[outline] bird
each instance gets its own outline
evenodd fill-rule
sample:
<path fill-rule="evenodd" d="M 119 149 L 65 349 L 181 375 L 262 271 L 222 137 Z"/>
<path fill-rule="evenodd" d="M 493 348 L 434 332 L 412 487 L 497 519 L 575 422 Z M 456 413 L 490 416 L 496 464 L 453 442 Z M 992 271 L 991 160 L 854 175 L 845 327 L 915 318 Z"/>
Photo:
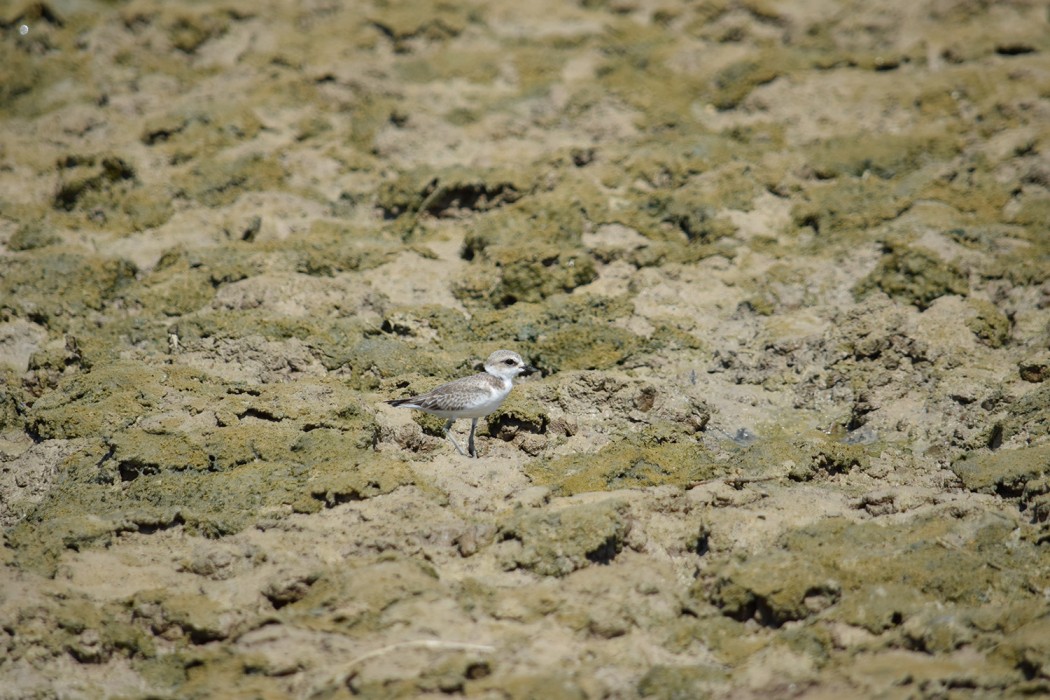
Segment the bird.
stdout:
<path fill-rule="evenodd" d="M 475 445 L 475 433 L 478 419 L 487 416 L 499 407 L 512 389 L 514 379 L 521 375 L 538 371 L 535 367 L 528 365 L 518 353 L 507 350 L 497 350 L 490 355 L 484 364 L 484 372 L 449 382 L 420 395 L 386 401 L 390 406 L 412 408 L 447 419 L 443 431 L 461 456 L 478 457 Z M 456 419 L 467 418 L 472 419 L 467 453 L 465 454 L 450 432 Z"/>

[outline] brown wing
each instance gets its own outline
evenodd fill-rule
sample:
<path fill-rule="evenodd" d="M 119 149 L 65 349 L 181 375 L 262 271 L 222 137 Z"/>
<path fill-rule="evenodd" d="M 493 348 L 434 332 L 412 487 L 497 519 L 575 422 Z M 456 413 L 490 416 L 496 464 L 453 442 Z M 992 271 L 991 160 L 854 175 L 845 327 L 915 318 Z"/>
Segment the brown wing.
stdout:
<path fill-rule="evenodd" d="M 390 405 L 396 407 L 406 405 L 414 406 L 424 410 L 455 410 L 467 404 L 465 396 L 474 392 L 470 391 L 476 388 L 479 383 L 485 384 L 491 381 L 490 375 L 482 373 L 477 375 L 461 378 L 439 386 L 426 393 L 411 397 L 385 401 Z"/>

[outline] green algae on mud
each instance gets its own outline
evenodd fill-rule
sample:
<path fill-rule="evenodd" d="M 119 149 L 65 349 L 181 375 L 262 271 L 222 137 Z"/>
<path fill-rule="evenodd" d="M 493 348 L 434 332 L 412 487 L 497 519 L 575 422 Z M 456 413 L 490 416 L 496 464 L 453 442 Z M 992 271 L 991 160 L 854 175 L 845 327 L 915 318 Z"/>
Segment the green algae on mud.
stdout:
<path fill-rule="evenodd" d="M 193 165 L 173 182 L 176 196 L 185 198 L 210 207 L 216 207 L 230 203 L 245 192 L 281 189 L 287 177 L 287 171 L 277 159 L 259 154 L 250 154 L 236 157 L 216 160 L 212 159 Z"/>
<path fill-rule="evenodd" d="M 506 439 L 511 439 L 519 432 L 526 432 L 538 435 L 545 434 L 551 421 L 550 412 L 545 404 L 533 399 L 521 399 L 520 391 L 512 395 L 511 399 L 487 417 L 489 435 Z"/>
<path fill-rule="evenodd" d="M 461 257 L 471 263 L 468 274 L 453 286 L 453 293 L 469 307 L 496 308 L 507 307 L 519 302 L 541 302 L 552 296 L 569 292 L 596 279 L 597 273 L 593 258 L 581 247 L 582 216 L 572 201 L 563 201 L 566 193 L 556 192 L 527 198 L 519 203 L 479 217 L 475 228 L 464 240 Z"/>
<path fill-rule="evenodd" d="M 555 294 L 568 292 L 596 280 L 597 274 L 592 258 L 582 254 L 566 254 L 556 247 L 544 247 L 538 246 L 525 251 L 504 251 L 500 256 L 494 256 L 495 265 L 500 269 L 500 278 L 489 296 L 497 308 L 511 305 L 520 301 L 531 302 L 541 301 Z"/>
<path fill-rule="evenodd" d="M 923 311 L 938 298 L 947 294 L 968 295 L 969 287 L 966 276 L 954 265 L 941 259 L 931 252 L 918 248 L 898 246 L 888 246 L 875 270 L 857 284 L 854 290 L 856 297 L 861 298 L 875 289 L 879 289 L 891 297 L 911 304 Z"/>
<path fill-rule="evenodd" d="M 900 135 L 883 135 L 874 140 L 863 135 L 853 135 L 825 140 L 810 148 L 808 163 L 819 179 L 826 180 L 841 177 L 860 177 L 870 173 L 885 180 L 901 176 L 917 170 L 930 161 L 943 161 L 954 157 L 960 149 L 959 137 L 937 132 L 926 134 L 918 130 Z"/>
<path fill-rule="evenodd" d="M 899 597 L 901 608 L 896 624 L 903 624 L 906 612 L 916 607 L 948 605 L 960 611 L 993 610 L 1008 603 L 1031 598 L 1033 615 L 1039 617 L 1026 562 L 1040 554 L 1032 544 L 1006 549 L 1001 544 L 1020 525 L 1005 512 L 976 513 L 957 520 L 932 514 L 908 524 L 852 523 L 836 517 L 785 534 L 776 550 L 735 564 L 725 569 L 712 589 L 698 584 L 696 592 L 708 596 L 725 614 L 740 620 L 755 618 L 763 625 L 777 627 L 791 620 L 836 617 L 847 611 L 864 615 L 864 608 L 853 603 L 841 609 L 835 605 L 849 602 L 854 595 L 873 595 L 867 588 L 905 585 L 911 592 Z M 862 618 L 843 620 L 871 627 L 886 622 L 880 615 L 876 624 Z M 820 597 L 819 606 L 811 597 Z M 975 576 L 981 585 L 974 587 Z"/>
<path fill-rule="evenodd" d="M 28 610 L 15 621 L 9 632 L 16 636 L 32 636 L 40 648 L 56 656 L 67 654 L 80 663 L 91 664 L 102 664 L 114 658 L 148 659 L 157 655 L 157 645 L 149 631 L 135 624 L 131 611 L 121 602 L 101 603 L 82 593 L 53 597 L 35 609 Z M 11 649 L 12 660 L 20 660 L 23 649 Z M 51 624 L 43 624 L 46 619 Z"/>
<path fill-rule="evenodd" d="M 391 620 L 423 603 L 436 600 L 449 584 L 443 581 L 433 567 L 418 559 L 392 553 L 372 558 L 362 558 L 317 572 L 317 577 L 301 597 L 280 608 L 280 617 L 319 631 L 339 631 L 362 635 L 376 632 Z M 347 600 L 357 601 L 352 607 L 345 606 Z"/>
<path fill-rule="evenodd" d="M 461 312 L 430 305 L 390 309 L 381 325 L 382 334 L 369 336 L 360 342 L 360 351 L 349 341 L 339 347 L 340 356 L 348 367 L 367 370 L 386 383 L 400 374 L 415 383 L 415 374 L 451 379 L 472 368 L 465 364 L 465 359 L 482 354 L 485 347 L 497 348 L 510 344 L 545 372 L 614 368 L 643 350 L 670 346 L 695 348 L 697 339 L 666 324 L 662 325 L 647 339 L 621 326 L 633 313 L 633 305 L 627 295 L 614 297 L 586 294 L 556 294 L 542 302 L 520 302 L 498 309 L 488 306 L 472 307 L 470 316 L 465 318 Z M 435 334 L 437 349 L 406 346 L 397 336 L 417 334 L 420 325 Z M 324 359 L 326 366 L 339 367 L 337 362 Z M 368 348 L 367 360 L 359 354 Z"/>
<path fill-rule="evenodd" d="M 630 529 L 630 507 L 626 502 L 614 499 L 592 503 L 582 504 L 551 511 L 512 513 L 503 519 L 499 526 L 498 537 L 501 542 L 498 557 L 503 567 L 509 569 L 522 568 L 544 576 L 563 577 L 591 563 L 607 563 L 613 560 L 622 548 Z"/>
<path fill-rule="evenodd" d="M 89 313 L 100 311 L 124 289 L 134 282 L 137 270 L 134 265 L 124 259 L 88 254 L 78 250 L 52 247 L 27 251 L 0 259 L 0 308 L 20 317 L 42 324 L 60 333 L 68 329 Z"/>
<path fill-rule="evenodd" d="M 1011 537 L 1019 524 L 1009 512 L 973 512 L 946 517 L 941 507 L 906 523 L 855 523 L 836 517 L 784 534 L 775 550 L 730 562 L 711 582 L 698 581 L 692 592 L 702 600 L 715 604 L 723 614 L 740 621 L 753 620 L 772 632 L 767 642 L 792 634 L 792 630 L 818 630 L 824 625 L 844 624 L 866 630 L 872 635 L 865 645 L 866 653 L 856 649 L 837 651 L 825 640 L 823 653 L 827 671 L 851 668 L 867 655 L 902 648 L 920 648 L 928 658 L 949 662 L 952 655 L 964 648 L 992 651 L 995 658 L 971 671 L 973 686 L 989 689 L 1009 687 L 1032 677 L 1033 659 L 1044 653 L 1045 645 L 1031 638 L 1031 631 L 1045 623 L 1047 608 L 1037 591 L 1046 586 L 1046 576 L 1031 567 L 1041 556 L 1038 545 Z M 717 657 L 725 653 L 717 644 L 711 647 Z M 925 669 L 923 673 L 944 673 L 945 670 Z M 1034 661 L 1034 666 L 1045 668 L 1045 661 Z M 1004 649 L 1002 639 L 1012 640 Z"/>
<path fill-rule="evenodd" d="M 280 446 L 284 454 L 237 465 L 221 471 L 189 470 L 182 464 L 167 463 L 134 473 L 128 461 L 122 462 L 125 477 L 114 480 L 105 467 L 110 451 L 100 442 L 74 456 L 62 467 L 66 477 L 26 519 L 8 531 L 6 540 L 22 567 L 51 573 L 62 550 L 107 545 L 122 532 L 152 532 L 177 526 L 211 538 L 234 534 L 274 511 L 313 512 L 349 501 L 367 499 L 415 482 L 406 464 L 346 446 L 344 440 L 332 447 L 335 460 L 314 448 L 295 449 L 301 442 Z M 274 430 L 269 428 L 254 435 L 258 445 L 267 433 L 272 441 Z M 295 434 L 284 434 L 285 440 L 294 439 Z"/>
<path fill-rule="evenodd" d="M 1016 499 L 1031 516 L 1034 522 L 1046 522 L 1050 517 L 1050 446 L 1044 443 L 1013 449 L 1004 448 L 994 452 L 983 450 L 951 464 L 951 469 L 958 477 L 965 488 L 975 492 L 995 494 L 1005 499 Z"/>
<path fill-rule="evenodd" d="M 146 121 L 140 134 L 140 141 L 145 145 L 156 148 L 174 163 L 185 162 L 199 156 L 205 156 L 234 145 L 240 141 L 255 138 L 264 126 L 253 111 L 241 105 L 234 105 L 232 109 L 223 105 L 210 108 L 180 109 L 156 116 Z"/>
<path fill-rule="evenodd" d="M 1007 414 L 1001 426 L 1001 439 L 1006 440 L 1020 436 L 1024 436 L 1026 441 L 1033 442 L 1050 435 L 1050 384 L 1045 384 L 1010 404 L 1007 410 Z"/>
<path fill-rule="evenodd" d="M 340 272 L 369 270 L 388 262 L 402 250 L 400 242 L 388 235 L 378 235 L 366 228 L 350 225 L 336 219 L 321 219 L 312 222 L 308 231 L 294 239 L 271 243 L 262 247 L 263 252 L 285 255 L 296 261 L 296 270 L 307 274 L 330 276 Z"/>
<path fill-rule="evenodd" d="M 144 589 L 116 604 L 93 606 L 79 590 L 77 555 L 44 603 L 4 617 L 0 648 L 27 662 L 10 676 L 68 677 L 88 694 L 116 694 L 111 678 L 130 666 L 128 694 L 287 696 L 348 648 L 378 649 L 411 635 L 458 634 L 444 610 L 501 651 L 481 659 L 453 653 L 384 675 L 365 668 L 331 694 L 501 694 L 511 697 L 694 696 L 807 688 L 816 693 L 1041 694 L 1047 692 L 1046 541 L 1046 390 L 996 375 L 999 394 L 937 397 L 942 371 L 1022 364 L 1024 382 L 1044 375 L 1040 286 L 1046 279 L 1046 128 L 1039 123 L 1047 93 L 1045 12 L 1031 3 L 907 7 L 926 43 L 895 32 L 894 10 L 857 3 L 829 18 L 802 4 L 753 2 L 467 6 L 438 2 L 368 7 L 348 3 L 194 6 L 141 0 L 116 8 L 92 0 L 82 5 L 32 3 L 4 14 L 0 25 L 32 30 L 0 45 L 0 109 L 10 120 L 0 178 L 28 180 L 25 192 L 3 193 L 12 267 L 0 269 L 0 313 L 52 333 L 31 357 L 28 376 L 0 376 L 3 427 L 80 448 L 62 463 L 53 491 L 0 551 L 8 570 L 46 571 L 64 551 L 110 545 L 116 562 L 126 541 L 171 545 L 165 527 L 218 537 L 257 522 L 281 533 L 271 560 L 296 567 L 287 590 L 253 589 L 257 568 L 235 584 L 257 597 L 237 611 L 185 590 Z M 338 519 L 297 516 L 418 483 L 409 465 L 385 453 L 389 428 L 367 403 L 469 372 L 469 359 L 510 343 L 548 371 L 587 369 L 521 387 L 490 421 L 490 433 L 532 456 L 526 438 L 555 442 L 575 406 L 594 399 L 601 409 L 565 441 L 611 440 L 600 452 L 535 460 L 524 467 L 546 495 L 596 493 L 566 502 L 533 503 L 498 517 L 468 504 L 465 516 L 507 537 L 466 554 L 436 537 L 419 546 L 383 500 L 350 508 L 378 512 L 392 538 L 329 531 L 347 560 L 317 569 L 294 530 Z M 850 327 L 796 348 L 762 346 L 753 365 L 709 384 L 751 394 L 759 413 L 800 401 L 825 408 L 843 424 L 896 420 L 875 387 L 908 392 L 905 444 L 849 445 L 758 428 L 764 439 L 746 449 L 702 432 L 712 412 L 746 396 L 668 408 L 662 401 L 679 387 L 663 368 L 701 365 L 736 339 L 761 335 L 800 307 Z M 735 533 L 717 532 L 731 556 L 674 541 L 661 559 L 639 542 L 661 540 L 646 518 L 680 519 L 681 511 L 645 500 L 710 478 L 766 496 L 787 492 L 788 509 L 753 511 L 775 543 L 745 554 Z M 455 308 L 392 306 L 375 279 L 358 295 L 355 276 L 411 249 L 438 263 L 462 235 Z M 760 316 L 683 298 L 686 318 L 653 319 L 654 281 L 692 265 L 746 290 Z M 856 306 L 825 270 L 885 241 L 884 231 L 904 233 L 868 279 L 873 293 Z M 306 219 L 264 229 L 258 240 L 200 243 L 232 236 L 238 210 L 269 206 L 272 194 L 308 202 Z M 281 366 L 266 386 L 189 372 L 186 363 L 249 374 L 258 338 L 301 352 L 310 367 Z M 940 355 L 914 335 L 946 308 L 960 309 L 983 354 Z M 170 245 L 153 270 L 61 245 L 127 246 Z M 842 506 L 848 517 L 791 531 L 803 493 Z M 922 491 L 912 506 L 876 516 L 866 494 L 894 486 Z M 310 295 L 301 316 L 272 314 L 257 287 Z M 242 651 L 252 632 L 270 627 L 275 653 Z M 593 233 L 615 224 L 638 234 L 628 249 Z M 813 283 L 795 300 L 771 291 L 813 271 Z M 911 454 L 913 433 L 931 436 L 939 456 Z M 177 322 L 185 355 L 166 354 L 167 329 Z M 376 559 L 356 554 L 360 540 L 400 553 Z M 325 644 L 288 648 L 313 623 Z M 791 394 L 806 363 L 817 367 L 812 385 Z M 41 281 L 9 286 L 24 261 Z M 481 483 L 480 502 L 516 495 Z M 564 650 L 568 666 L 552 672 L 542 660 Z M 175 549 L 161 574 L 183 576 Z M 586 293 L 593 287 L 628 291 L 605 300 Z M 629 510 L 580 502 L 625 498 Z M 316 302 L 321 284 L 347 297 Z M 920 216 L 932 200 L 947 215 Z M 928 257 L 910 255 L 933 238 Z M 729 514 L 716 502 L 703 515 Z"/>
<path fill-rule="evenodd" d="M 224 393 L 220 387 L 209 381 L 204 373 L 183 367 L 151 367 L 135 362 L 103 364 L 90 372 L 72 376 L 62 381 L 56 391 L 47 394 L 36 401 L 28 417 L 29 427 L 39 439 L 104 438 L 129 427 L 138 418 L 161 405 L 170 392 L 181 393 L 188 407 L 201 409 Z"/>
<path fill-rule="evenodd" d="M 24 417 L 23 413 L 25 404 L 26 396 L 22 387 L 20 374 L 12 368 L 6 365 L 0 365 L 0 433 L 24 428 Z"/>
<path fill-rule="evenodd" d="M 144 309 L 168 317 L 177 317 L 186 315 L 207 307 L 215 297 L 216 288 L 213 282 L 214 267 L 195 265 L 185 256 L 181 256 L 175 251 L 168 251 L 151 274 L 144 279 L 140 285 L 128 290 L 124 297 L 131 303 L 140 306 Z"/>
<path fill-rule="evenodd" d="M 978 340 L 992 348 L 1001 348 L 1009 341 L 1011 322 L 1007 315 L 996 306 L 987 300 L 976 298 L 968 298 L 968 304 L 975 313 L 973 317 L 967 319 L 966 324 Z"/>
<path fill-rule="evenodd" d="M 534 188 L 534 175 L 519 170 L 499 169 L 476 171 L 461 167 L 434 170 L 430 169 L 401 173 L 396 179 L 382 183 L 376 194 L 376 204 L 388 220 L 404 216 L 415 218 L 423 213 L 438 217 L 455 215 L 459 211 L 469 210 L 483 212 L 512 204 Z M 415 220 L 408 224 L 414 228 Z M 406 232 L 412 234 L 412 227 Z"/>
<path fill-rule="evenodd" d="M 138 176 L 134 167 L 119 156 L 112 155 L 99 157 L 69 155 L 60 164 L 60 184 L 52 202 L 56 221 L 74 227 L 90 227 L 117 233 L 147 230 L 166 223 L 174 213 L 171 195 L 163 186 L 143 183 Z"/>
<path fill-rule="evenodd" d="M 95 21 L 90 12 L 57 13 L 50 5 L 42 3 L 25 3 L 6 6 L 0 19 L 0 26 L 11 32 L 9 40 L 0 43 L 0 110 L 9 115 L 18 116 L 35 116 L 64 106 L 48 88 L 57 83 L 65 81 L 81 88 L 66 91 L 65 102 L 75 103 L 86 98 L 88 91 L 82 87 L 89 85 L 90 69 L 78 44 L 81 33 L 90 28 Z M 33 27 L 34 32 L 22 34 L 13 30 L 21 24 Z"/>
<path fill-rule="evenodd" d="M 577 454 L 539 460 L 526 466 L 524 471 L 534 483 L 551 487 L 556 495 L 569 496 L 586 492 L 632 489 L 663 485 L 687 486 L 723 473 L 723 469 L 697 441 L 682 435 L 672 436 L 668 442 L 660 438 L 652 440 L 651 433 L 660 431 L 660 425 L 649 431 L 650 435 L 630 436 L 613 442 L 593 454 Z M 677 427 L 669 427 L 671 431 L 680 432 Z"/>
<path fill-rule="evenodd" d="M 878 178 L 864 178 L 844 177 L 829 181 L 817 181 L 805 186 L 802 200 L 792 205 L 792 219 L 798 228 L 810 228 L 821 241 L 834 240 L 842 237 L 855 238 L 857 233 L 875 228 L 880 224 L 896 219 L 912 205 L 913 197 L 896 183 Z"/>
<path fill-rule="evenodd" d="M 503 309 L 477 309 L 470 318 L 469 327 L 477 338 L 487 340 L 514 338 L 532 361 L 542 368 L 553 372 L 572 369 L 608 369 L 621 363 L 645 345 L 645 339 L 615 324 L 630 316 L 633 304 L 625 297 L 605 297 L 593 295 L 557 295 L 543 304 L 520 302 Z"/>
<path fill-rule="evenodd" d="M 55 390 L 36 401 L 28 417 L 30 431 L 42 439 L 82 440 L 81 448 L 60 466 L 61 477 L 42 503 L 9 533 L 8 540 L 29 567 L 48 569 L 62 550 L 106 542 L 123 531 L 147 532 L 178 526 L 212 537 L 235 533 L 273 510 L 312 512 L 350 500 L 367 499 L 415 482 L 405 463 L 373 454 L 377 428 L 373 415 L 358 408 L 363 399 L 338 381 L 311 381 L 253 386 L 224 383 L 200 371 L 174 365 L 150 368 L 136 363 L 116 363 L 62 380 Z"/>

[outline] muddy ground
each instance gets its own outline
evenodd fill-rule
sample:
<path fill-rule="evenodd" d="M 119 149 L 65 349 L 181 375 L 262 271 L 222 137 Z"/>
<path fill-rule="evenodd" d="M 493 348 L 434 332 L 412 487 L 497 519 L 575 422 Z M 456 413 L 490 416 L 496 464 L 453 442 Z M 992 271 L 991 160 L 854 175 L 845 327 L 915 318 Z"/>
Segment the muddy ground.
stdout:
<path fill-rule="evenodd" d="M 0 698 L 336 698 L 340 697 L 633 698 L 1035 697 L 1050 694 L 1050 26 L 1044 2 L 766 0 L 519 2 L 195 2 L 59 0 L 5 4 L 0 28 Z M 382 403 L 466 374 L 496 348 L 515 349 L 544 372 L 521 383 L 479 431 L 480 460 L 458 456 L 434 419 Z"/>

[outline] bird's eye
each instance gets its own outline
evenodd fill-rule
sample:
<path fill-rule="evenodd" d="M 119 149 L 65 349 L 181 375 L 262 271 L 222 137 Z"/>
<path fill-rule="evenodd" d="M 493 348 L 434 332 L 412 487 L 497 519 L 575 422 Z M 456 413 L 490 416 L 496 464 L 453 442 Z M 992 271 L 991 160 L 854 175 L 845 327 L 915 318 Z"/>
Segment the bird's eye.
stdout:
<path fill-rule="evenodd" d="M 506 365 L 514 365 L 515 363 L 516 362 L 512 359 L 509 358 L 504 361 Z"/>

